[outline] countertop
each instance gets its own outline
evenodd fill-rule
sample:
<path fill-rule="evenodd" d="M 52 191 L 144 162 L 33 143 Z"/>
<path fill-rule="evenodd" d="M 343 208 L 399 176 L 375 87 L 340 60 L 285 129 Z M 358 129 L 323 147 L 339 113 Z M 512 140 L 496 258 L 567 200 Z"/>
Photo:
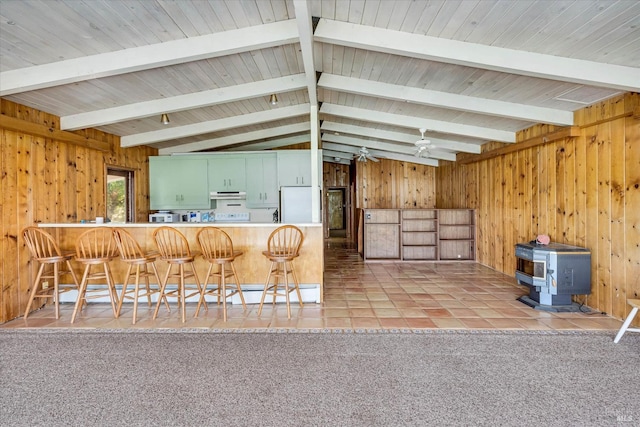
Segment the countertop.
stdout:
<path fill-rule="evenodd" d="M 208 222 L 204 223 L 187 222 L 165 223 L 151 223 L 147 222 L 135 223 L 121 223 L 113 222 L 97 224 L 93 222 L 85 223 L 38 223 L 37 226 L 43 228 L 82 228 L 105 227 L 140 228 L 167 226 L 179 228 L 196 228 L 210 226 L 223 228 L 228 227 L 256 228 L 269 227 L 276 227 L 287 224 L 277 223 L 263 223 L 241 222 Z M 321 227 L 323 223 L 300 223 L 298 224 L 291 224 L 299 227 Z"/>

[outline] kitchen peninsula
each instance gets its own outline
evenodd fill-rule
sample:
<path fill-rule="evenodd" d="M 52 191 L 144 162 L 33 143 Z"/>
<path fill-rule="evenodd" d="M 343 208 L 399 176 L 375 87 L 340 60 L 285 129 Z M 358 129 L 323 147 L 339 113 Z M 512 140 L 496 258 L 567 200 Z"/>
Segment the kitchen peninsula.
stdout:
<path fill-rule="evenodd" d="M 181 222 L 168 225 L 177 229 L 186 236 L 192 251 L 199 252 L 199 247 L 196 240 L 196 232 L 203 227 L 217 227 L 222 229 L 232 238 L 234 249 L 243 251 L 243 254 L 234 261 L 247 303 L 259 303 L 263 287 L 269 271 L 270 262 L 261 254 L 266 248 L 268 238 L 271 232 L 281 225 L 277 223 L 196 223 Z M 323 299 L 323 236 L 321 223 L 294 224 L 303 231 L 304 239 L 299 256 L 295 261 L 296 272 L 302 289 L 303 301 L 321 303 Z M 91 227 L 122 227 L 132 234 L 145 250 L 155 250 L 155 244 L 153 240 L 153 231 L 161 225 L 154 223 L 107 223 L 103 224 L 85 223 L 39 223 L 39 227 L 46 228 L 57 240 L 63 250 L 73 250 L 77 236 Z M 116 283 L 121 285 L 126 271 L 126 264 L 118 259 L 112 263 L 112 270 Z M 201 257 L 197 257 L 195 265 L 200 279 L 204 279 L 208 265 Z M 156 263 L 161 277 L 166 271 L 167 265 L 160 260 Z"/>

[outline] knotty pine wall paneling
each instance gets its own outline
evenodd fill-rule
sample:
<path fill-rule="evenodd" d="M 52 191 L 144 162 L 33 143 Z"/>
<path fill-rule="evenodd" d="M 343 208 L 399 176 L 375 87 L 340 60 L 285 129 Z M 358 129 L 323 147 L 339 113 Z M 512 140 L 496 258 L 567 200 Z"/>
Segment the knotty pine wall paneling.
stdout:
<path fill-rule="evenodd" d="M 112 148 L 108 151 L 102 151 L 79 145 L 0 127 L 0 232 L 0 324 L 21 316 L 27 303 L 28 294 L 35 272 L 20 233 L 23 228 L 40 222 L 53 223 L 74 222 L 106 215 L 105 164 L 134 169 L 136 221 L 147 221 L 149 207 L 148 190 L 148 156 L 157 154 L 157 150 L 147 147 L 120 149 L 119 138 L 93 129 L 74 132 L 98 141 L 108 142 Z M 59 130 L 59 117 L 1 99 L 0 104 L 0 113 L 6 116 L 49 127 Z"/>
<path fill-rule="evenodd" d="M 437 208 L 477 208 L 477 258 L 479 262 L 511 276 L 515 269 L 514 244 L 530 240 L 538 234 L 548 234 L 553 241 L 590 248 L 592 257 L 592 274 L 591 294 L 585 299 L 589 306 L 620 319 L 626 317 L 630 310 L 626 298 L 640 298 L 640 140 L 639 95 L 628 93 L 584 108 L 575 113 L 575 125 L 579 127 L 579 136 L 565 138 L 486 159 L 468 163 L 442 162 L 436 172 Z M 558 130 L 552 125 L 537 125 L 517 133 L 517 141 L 521 142 Z M 493 143 L 483 146 L 483 153 L 500 149 L 502 144 Z M 577 296 L 578 301 L 584 301 L 585 296 Z"/>
<path fill-rule="evenodd" d="M 435 180 L 435 167 L 382 159 L 378 162 L 356 162 L 356 209 L 407 209 L 434 208 L 436 203 Z"/>

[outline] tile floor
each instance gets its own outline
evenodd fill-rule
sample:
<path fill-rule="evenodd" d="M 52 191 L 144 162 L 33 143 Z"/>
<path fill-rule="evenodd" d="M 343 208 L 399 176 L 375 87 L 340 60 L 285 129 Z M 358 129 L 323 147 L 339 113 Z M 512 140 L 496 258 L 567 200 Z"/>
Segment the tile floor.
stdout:
<path fill-rule="evenodd" d="M 31 314 L 27 320 L 19 318 L 1 325 L 0 328 L 37 328 L 178 329 L 182 328 L 239 329 L 291 328 L 304 329 L 427 329 L 592 330 L 617 331 L 623 322 L 585 308 L 585 312 L 557 313 L 535 310 L 515 299 L 528 293 L 525 287 L 517 285 L 515 279 L 475 263 L 410 263 L 364 262 L 353 245 L 340 238 L 331 238 L 325 242 L 325 300 L 323 304 L 307 304 L 302 308 L 292 304 L 292 318 L 288 320 L 285 305 L 265 306 L 261 316 L 257 317 L 257 305 L 249 305 L 246 313 L 239 305 L 229 308 L 227 322 L 223 322 L 221 307 L 210 304 L 208 312 L 201 311 L 199 318 L 192 318 L 196 304 L 188 308 L 188 321 L 182 324 L 174 299 L 170 314 L 163 307 L 156 321 L 152 319 L 152 310 L 142 303 L 138 310 L 138 322 L 131 325 L 132 308 L 123 308 L 120 318 L 114 319 L 109 304 L 91 304 L 74 324 L 70 323 L 73 308 L 72 304 L 61 304 L 61 320 L 56 320 L 53 308 L 49 306 Z"/>

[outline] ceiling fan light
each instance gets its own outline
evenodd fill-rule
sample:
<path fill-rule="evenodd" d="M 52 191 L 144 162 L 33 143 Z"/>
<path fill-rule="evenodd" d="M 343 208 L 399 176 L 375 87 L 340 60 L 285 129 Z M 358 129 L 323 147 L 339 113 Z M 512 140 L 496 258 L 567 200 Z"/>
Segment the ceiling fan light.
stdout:
<path fill-rule="evenodd" d="M 169 114 L 163 113 L 161 116 L 161 123 L 165 125 L 169 124 L 170 122 L 168 115 Z"/>

